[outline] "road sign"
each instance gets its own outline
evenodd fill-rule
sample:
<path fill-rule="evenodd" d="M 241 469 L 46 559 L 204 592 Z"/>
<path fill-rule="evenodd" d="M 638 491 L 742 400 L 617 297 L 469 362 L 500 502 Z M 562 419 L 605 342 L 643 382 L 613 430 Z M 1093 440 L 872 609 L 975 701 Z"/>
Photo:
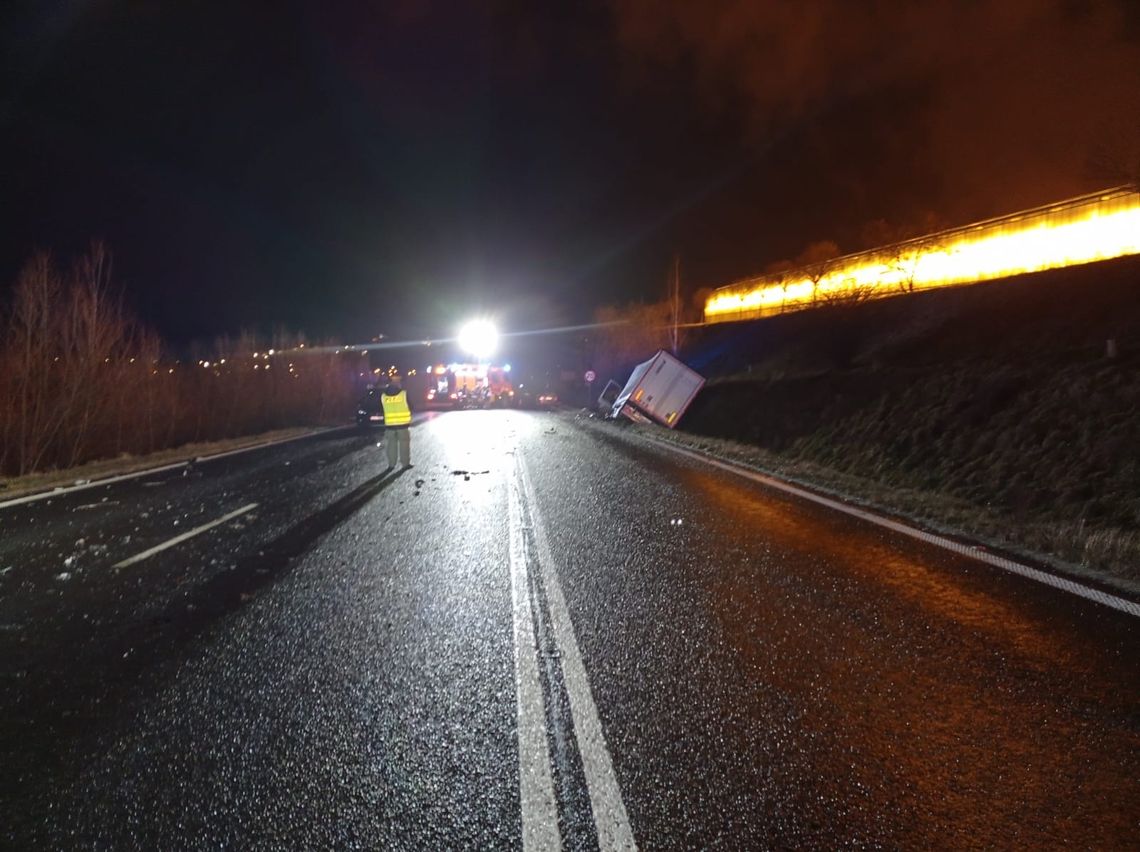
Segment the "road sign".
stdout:
<path fill-rule="evenodd" d="M 593 383 L 597 377 L 595 371 L 589 370 L 585 372 L 584 378 L 587 383 Z"/>

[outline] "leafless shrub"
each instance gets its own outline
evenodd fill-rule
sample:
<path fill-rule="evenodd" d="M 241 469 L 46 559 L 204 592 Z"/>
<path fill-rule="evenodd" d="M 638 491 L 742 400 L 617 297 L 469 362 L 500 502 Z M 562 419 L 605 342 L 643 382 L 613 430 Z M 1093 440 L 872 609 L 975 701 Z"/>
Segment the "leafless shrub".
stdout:
<path fill-rule="evenodd" d="M 333 351 L 305 351 L 303 338 L 278 331 L 272 347 L 261 348 L 251 335 L 215 341 L 213 357 L 183 364 L 166 353 L 159 338 L 129 317 L 111 284 L 111 254 L 98 242 L 64 276 L 48 253 L 36 254 L 20 272 L 8 312 L 0 320 L 0 474 L 21 475 L 124 454 L 142 454 L 191 442 L 241 436 L 283 427 L 343 421 L 350 411 L 358 362 L 350 365 Z M 280 354 L 270 359 L 252 357 L 271 349 Z"/>
<path fill-rule="evenodd" d="M 835 242 L 828 240 L 810 243 L 797 258 L 798 264 L 804 267 L 804 275 L 812 283 L 812 303 L 817 304 L 820 300 L 821 295 L 820 288 L 821 283 L 834 271 L 839 254 L 839 247 Z"/>
<path fill-rule="evenodd" d="M 60 372 L 57 368 L 59 347 L 57 336 L 60 324 L 57 309 L 63 299 L 64 285 L 50 255 L 41 252 L 31 259 L 22 269 L 16 284 L 12 306 L 6 323 L 3 352 L 4 374 L 7 383 L 3 418 L 4 449 L 3 456 L 5 468 L 21 473 L 36 469 L 56 437 L 62 422 L 61 412 L 54 402 L 60 387 Z"/>
<path fill-rule="evenodd" d="M 870 300 L 877 295 L 873 284 L 861 282 L 853 278 L 849 278 L 840 282 L 838 286 L 819 291 L 816 297 L 817 307 L 824 308 L 837 308 L 857 305 Z"/>

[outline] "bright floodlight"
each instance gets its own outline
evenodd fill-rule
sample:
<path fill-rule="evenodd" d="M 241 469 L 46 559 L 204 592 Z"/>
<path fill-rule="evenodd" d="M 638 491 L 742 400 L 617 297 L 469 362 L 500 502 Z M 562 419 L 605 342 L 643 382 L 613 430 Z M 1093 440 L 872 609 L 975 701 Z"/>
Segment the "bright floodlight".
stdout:
<path fill-rule="evenodd" d="M 494 351 L 497 345 L 498 333 L 491 323 L 485 320 L 475 320 L 468 323 L 460 330 L 458 340 L 461 348 L 479 359 L 489 357 Z"/>

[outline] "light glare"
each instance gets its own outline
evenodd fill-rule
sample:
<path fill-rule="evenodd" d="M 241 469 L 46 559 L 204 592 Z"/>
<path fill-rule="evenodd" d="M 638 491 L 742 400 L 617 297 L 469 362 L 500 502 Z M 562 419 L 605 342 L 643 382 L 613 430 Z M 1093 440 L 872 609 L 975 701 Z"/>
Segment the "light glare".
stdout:
<path fill-rule="evenodd" d="M 477 358 L 487 358 L 494 352 L 497 345 L 498 333 L 492 324 L 485 320 L 473 320 L 465 325 L 459 332 L 458 341 L 461 348 Z"/>
<path fill-rule="evenodd" d="M 877 297 L 1010 277 L 1025 273 L 1072 266 L 1140 253 L 1140 192 L 1115 190 L 1001 218 L 853 255 L 829 262 L 826 273 L 814 280 L 806 269 L 780 275 L 765 276 L 716 290 L 705 303 L 706 322 L 741 320 L 806 308 L 848 296 Z"/>

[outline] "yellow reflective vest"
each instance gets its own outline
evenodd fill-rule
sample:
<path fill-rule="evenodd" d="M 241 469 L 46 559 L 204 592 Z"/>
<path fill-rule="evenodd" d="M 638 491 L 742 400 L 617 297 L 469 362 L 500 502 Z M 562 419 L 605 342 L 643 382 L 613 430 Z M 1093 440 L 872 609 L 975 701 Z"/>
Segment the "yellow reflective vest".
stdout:
<path fill-rule="evenodd" d="M 385 426 L 399 426 L 409 424 L 412 418 L 410 408 L 408 404 L 406 390 L 401 389 L 397 394 L 391 395 L 382 392 L 381 397 Z"/>

